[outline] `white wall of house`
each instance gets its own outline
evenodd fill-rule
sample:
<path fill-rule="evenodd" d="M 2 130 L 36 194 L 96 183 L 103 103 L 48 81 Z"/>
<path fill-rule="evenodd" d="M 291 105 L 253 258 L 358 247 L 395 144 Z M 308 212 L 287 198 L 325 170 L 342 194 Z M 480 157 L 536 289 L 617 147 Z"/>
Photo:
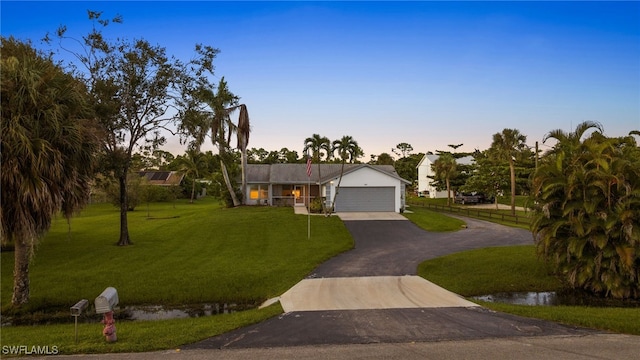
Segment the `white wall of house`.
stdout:
<path fill-rule="evenodd" d="M 395 187 L 395 201 L 394 208 L 397 213 L 399 209 L 404 207 L 403 199 L 404 200 L 402 181 L 379 171 L 366 167 L 362 167 L 362 168 L 344 175 L 340 184 L 340 187 L 365 187 L 369 186 L 374 187 Z M 335 199 L 336 188 L 338 185 L 339 177 L 337 177 L 330 181 L 323 186 L 323 194 L 332 204 Z"/>
<path fill-rule="evenodd" d="M 435 175 L 435 173 L 430 166 L 440 157 L 437 155 L 425 155 L 418 165 L 418 192 L 429 191 L 429 198 L 447 198 L 447 191 L 438 191 L 434 185 L 433 187 L 433 179 L 429 178 Z M 472 156 L 467 156 L 457 160 L 457 163 L 467 165 L 472 164 L 474 160 Z"/>
<path fill-rule="evenodd" d="M 437 191 L 435 186 L 432 185 L 433 179 L 429 178 L 429 176 L 434 176 L 435 174 L 430 166 L 440 157 L 437 155 L 425 155 L 421 161 L 418 166 L 418 192 L 429 192 L 428 197 L 433 198 L 447 198 L 447 191 Z"/>

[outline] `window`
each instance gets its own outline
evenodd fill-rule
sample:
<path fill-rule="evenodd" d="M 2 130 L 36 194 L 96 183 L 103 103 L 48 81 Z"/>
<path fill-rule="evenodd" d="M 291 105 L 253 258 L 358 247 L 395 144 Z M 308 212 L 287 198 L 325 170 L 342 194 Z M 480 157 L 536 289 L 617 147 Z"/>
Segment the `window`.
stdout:
<path fill-rule="evenodd" d="M 268 186 L 266 185 L 250 185 L 249 196 L 250 200 L 256 200 L 267 199 L 268 197 Z"/>
<path fill-rule="evenodd" d="M 331 185 L 327 184 L 328 185 L 325 185 L 326 205 L 327 206 L 331 206 L 332 197 L 331 196 Z"/>

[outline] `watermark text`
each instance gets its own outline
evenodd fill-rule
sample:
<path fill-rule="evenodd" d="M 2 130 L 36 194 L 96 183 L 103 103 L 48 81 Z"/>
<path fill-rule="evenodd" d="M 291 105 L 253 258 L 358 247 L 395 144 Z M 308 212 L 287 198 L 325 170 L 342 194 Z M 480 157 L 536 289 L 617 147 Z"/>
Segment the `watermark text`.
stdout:
<path fill-rule="evenodd" d="M 3 345 L 1 351 L 2 355 L 58 355 L 59 351 L 58 346 L 48 346 L 32 345 L 34 346 L 26 345 Z"/>

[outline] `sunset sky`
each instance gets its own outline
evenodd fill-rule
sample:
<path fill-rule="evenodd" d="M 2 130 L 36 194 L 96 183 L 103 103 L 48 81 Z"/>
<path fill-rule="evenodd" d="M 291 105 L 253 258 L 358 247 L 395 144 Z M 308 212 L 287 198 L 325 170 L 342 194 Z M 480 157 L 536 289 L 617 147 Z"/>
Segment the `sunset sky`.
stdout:
<path fill-rule="evenodd" d="M 248 108 L 253 128 L 249 146 L 273 151 L 285 147 L 302 153 L 303 140 L 316 132 L 333 140 L 350 134 L 367 154 L 361 161 L 369 161 L 369 154 L 389 153 L 398 143 L 408 142 L 416 153 L 447 149 L 447 144 L 464 144 L 460 151 L 489 148 L 493 134 L 505 128 L 518 128 L 531 146 L 552 129 L 572 130 L 579 123 L 588 120 L 601 122 L 607 135 L 616 136 L 640 129 L 640 2 L 259 2 L 85 1 L 59 2 L 1 1 L 1 35 L 31 40 L 39 48 L 41 37 L 65 24 L 70 35 L 82 36 L 92 27 L 86 16 L 87 9 L 103 11 L 108 18 L 121 13 L 125 23 L 109 25 L 105 37 L 143 38 L 167 48 L 167 53 L 188 61 L 197 42 L 221 49 L 216 64 L 216 81 L 224 75 L 230 88 Z M 180 155 L 183 151 L 174 138 L 164 149 Z"/>

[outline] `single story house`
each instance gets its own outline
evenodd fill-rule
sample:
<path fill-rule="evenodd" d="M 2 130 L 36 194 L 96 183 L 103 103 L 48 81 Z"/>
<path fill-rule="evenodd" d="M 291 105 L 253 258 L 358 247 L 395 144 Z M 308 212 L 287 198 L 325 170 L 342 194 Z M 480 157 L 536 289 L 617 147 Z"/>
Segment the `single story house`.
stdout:
<path fill-rule="evenodd" d="M 431 177 L 435 176 L 435 173 L 432 169 L 432 165 L 439 157 L 439 155 L 425 155 L 417 165 L 418 175 L 418 193 L 431 198 L 447 198 L 447 190 L 438 191 L 434 185 L 434 181 Z M 457 163 L 463 165 L 471 165 L 476 160 L 471 156 L 466 156 L 456 160 Z"/>
<path fill-rule="evenodd" d="M 345 164 L 344 171 L 337 199 L 335 196 L 341 172 L 341 164 L 320 164 L 320 171 L 317 164 L 311 165 L 311 176 L 307 175 L 307 164 L 248 164 L 246 173 L 247 187 L 246 192 L 247 196 L 246 203 L 250 205 L 258 204 L 280 206 L 304 206 L 320 196 L 329 208 L 335 202 L 335 212 L 399 212 L 403 211 L 405 204 L 405 188 L 410 182 L 398 176 L 392 165 Z"/>

